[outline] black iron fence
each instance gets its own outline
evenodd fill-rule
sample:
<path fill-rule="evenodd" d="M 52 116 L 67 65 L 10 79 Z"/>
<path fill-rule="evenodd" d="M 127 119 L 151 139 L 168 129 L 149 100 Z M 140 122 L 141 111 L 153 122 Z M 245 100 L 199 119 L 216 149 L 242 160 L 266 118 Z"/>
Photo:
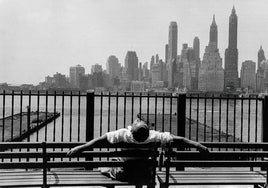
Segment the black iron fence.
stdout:
<path fill-rule="evenodd" d="M 85 93 L 75 92 L 48 92 L 32 91 L 26 93 L 22 92 L 8 92 L 4 91 L 0 93 L 0 141 L 53 141 L 57 142 L 72 141 L 84 142 L 110 131 L 126 127 L 134 121 L 138 114 L 150 124 L 153 129 L 161 131 L 168 131 L 174 134 L 187 137 L 193 140 L 201 141 L 218 142 L 232 141 L 233 142 L 255 142 L 268 141 L 265 133 L 267 128 L 262 125 L 267 125 L 268 119 L 268 103 L 267 105 L 268 98 L 250 97 L 245 98 L 222 96 L 210 96 L 194 94 L 187 95 L 183 94 L 175 96 L 168 94 L 130 93 L 101 93 L 97 94 L 92 92 Z"/>

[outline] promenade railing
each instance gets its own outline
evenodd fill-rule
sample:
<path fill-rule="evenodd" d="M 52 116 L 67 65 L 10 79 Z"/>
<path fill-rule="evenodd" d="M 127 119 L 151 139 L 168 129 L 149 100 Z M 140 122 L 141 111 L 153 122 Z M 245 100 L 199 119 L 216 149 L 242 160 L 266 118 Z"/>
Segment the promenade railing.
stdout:
<path fill-rule="evenodd" d="M 27 92 L 3 91 L 0 94 L 0 141 L 16 141 L 20 140 L 29 141 L 74 141 L 82 142 L 90 140 L 107 132 L 128 126 L 135 120 L 138 114 L 146 121 L 148 121 L 152 129 L 171 132 L 176 135 L 185 136 L 193 140 L 205 142 L 224 142 L 228 141 L 235 142 L 255 142 L 268 141 L 266 134 L 268 122 L 268 97 L 261 98 L 257 96 L 251 97 L 239 97 L 218 95 L 182 94 L 174 96 L 170 94 L 131 93 L 114 93 L 108 92 L 98 93 L 90 92 L 86 93 L 76 92 L 65 92 L 31 91 Z"/>

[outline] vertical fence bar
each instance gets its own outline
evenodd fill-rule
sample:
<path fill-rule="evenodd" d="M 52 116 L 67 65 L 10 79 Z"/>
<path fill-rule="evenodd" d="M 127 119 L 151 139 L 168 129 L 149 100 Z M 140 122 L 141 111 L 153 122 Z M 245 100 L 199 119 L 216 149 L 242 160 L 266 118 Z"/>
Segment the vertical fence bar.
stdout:
<path fill-rule="evenodd" d="M 142 93 L 140 92 L 139 105 L 139 112 L 141 118 L 142 115 Z"/>
<path fill-rule="evenodd" d="M 22 113 L 23 99 L 23 93 L 21 89 L 20 94 L 20 117 L 19 130 L 19 134 L 21 137 L 22 133 L 22 118 L 23 114 Z"/>
<path fill-rule="evenodd" d="M 248 102 L 248 142 L 250 142 L 250 125 L 251 127 L 250 122 L 250 115 L 251 101 L 249 97 Z"/>
<path fill-rule="evenodd" d="M 214 132 L 213 134 L 214 130 L 214 93 L 212 96 L 212 104 L 210 105 L 212 105 L 211 120 L 211 142 L 213 142 Z"/>
<path fill-rule="evenodd" d="M 126 100 L 127 96 L 126 95 L 126 91 L 124 94 L 124 129 L 126 126 Z"/>
<path fill-rule="evenodd" d="M 116 125 L 116 130 L 118 130 L 118 110 L 119 96 L 117 91 L 116 93 L 116 106 L 115 104 L 116 108 L 116 123 L 115 121 Z"/>
<path fill-rule="evenodd" d="M 31 110 L 30 106 L 27 106 L 27 133 L 30 129 L 30 121 L 31 117 L 30 119 L 31 114 Z M 28 143 L 30 141 L 30 137 L 28 135 L 27 140 Z"/>
<path fill-rule="evenodd" d="M 2 122 L 2 142 L 6 141 L 5 140 L 5 98 L 6 94 L 5 96 L 5 90 L 3 90 L 3 107 Z"/>
<path fill-rule="evenodd" d="M 134 92 L 132 92 L 131 99 L 131 123 L 133 123 L 134 117 Z"/>
<path fill-rule="evenodd" d="M 155 129 L 157 129 L 157 105 L 158 107 L 157 102 L 157 96 L 158 98 L 157 93 L 155 93 Z"/>
<path fill-rule="evenodd" d="M 64 138 L 63 140 L 64 136 L 64 97 L 65 95 L 63 90 L 62 95 L 62 116 L 61 123 L 62 121 L 61 135 L 61 140 L 63 143 Z"/>
<path fill-rule="evenodd" d="M 147 122 L 150 122 L 149 115 L 149 111 L 150 113 L 149 109 L 150 97 L 149 91 L 147 94 Z"/>
<path fill-rule="evenodd" d="M 69 140 L 71 143 L 72 139 L 72 101 L 73 103 L 72 94 L 72 90 L 70 93 L 70 120 L 69 135 Z"/>
<path fill-rule="evenodd" d="M 39 114 L 40 108 L 40 92 L 38 89 L 37 98 L 37 124 L 38 128 L 39 126 L 40 112 Z M 38 129 L 37 127 L 36 136 L 36 142 L 40 141 L 39 140 L 39 128 Z"/>
<path fill-rule="evenodd" d="M 234 98 L 234 122 L 233 133 L 234 137 L 233 138 L 233 142 L 237 141 L 236 140 L 236 98 Z"/>
<path fill-rule="evenodd" d="M 162 128 L 162 132 L 164 132 L 164 125 L 165 111 L 165 94 L 163 94 L 162 103 L 162 126 L 161 124 Z"/>
<path fill-rule="evenodd" d="M 191 139 L 191 131 L 192 125 L 191 127 L 192 123 L 192 94 L 189 95 L 189 101 L 190 99 L 189 104 L 189 129 L 188 127 L 189 131 L 189 139 Z"/>
<path fill-rule="evenodd" d="M 94 137 L 94 107 L 95 109 L 94 104 L 94 92 L 87 92 L 86 101 L 86 140 L 87 142 L 93 139 Z"/>
<path fill-rule="evenodd" d="M 29 92 L 29 101 L 28 106 L 29 104 L 28 113 L 28 120 L 27 123 L 28 121 L 27 126 L 28 124 L 27 129 L 27 133 L 30 129 L 31 119 L 31 89 Z M 30 141 L 30 135 L 28 135 L 27 140 L 29 143 Z"/>
<path fill-rule="evenodd" d="M 103 125 L 102 127 L 103 120 L 102 116 L 103 112 L 103 94 L 101 91 L 100 96 L 100 137 L 103 133 L 102 134 L 102 129 Z"/>
<path fill-rule="evenodd" d="M 170 99 L 170 132 L 172 132 L 172 103 L 173 97 L 171 94 Z"/>
<path fill-rule="evenodd" d="M 229 116 L 228 110 L 229 112 L 229 96 L 227 96 L 226 107 L 226 142 L 228 142 L 228 125 L 229 117 L 228 114 Z"/>
<path fill-rule="evenodd" d="M 244 103 L 243 98 L 242 96 L 241 103 L 241 131 L 240 135 L 241 137 L 241 142 L 243 142 L 243 101 Z"/>
<path fill-rule="evenodd" d="M 62 95 L 62 105 L 61 109 L 62 107 L 61 114 L 62 112 L 61 125 L 62 123 L 61 132 L 61 142 L 65 141 L 64 140 L 64 97 L 65 95 L 63 90 Z M 61 148 L 61 151 L 63 151 L 63 148 Z M 63 160 L 63 158 L 60 159 Z"/>
<path fill-rule="evenodd" d="M 206 140 L 206 130 L 207 126 L 206 124 L 206 120 L 207 116 L 206 118 L 207 114 L 206 116 L 207 106 L 207 96 L 205 93 L 204 106 L 204 143 Z"/>
<path fill-rule="evenodd" d="M 221 104 L 222 98 L 222 97 L 220 94 L 219 101 L 219 142 L 221 142 L 221 106 L 222 102 Z"/>
<path fill-rule="evenodd" d="M 112 93 L 108 92 L 108 131 L 109 133 L 111 129 L 110 126 L 110 121 L 111 117 L 110 119 L 111 113 L 111 94 Z"/>
<path fill-rule="evenodd" d="M 45 104 L 46 102 L 45 107 L 45 118 L 47 123 L 48 115 L 48 91 L 46 91 L 45 100 L 46 101 Z M 47 124 L 45 127 L 45 141 L 47 141 Z"/>
<path fill-rule="evenodd" d="M 53 142 L 55 142 L 56 134 L 56 119 L 54 119 L 53 124 Z M 54 108 L 54 113 L 53 113 L 55 117 L 56 113 L 56 90 L 54 93 L 54 106 L 53 110 Z"/>
<path fill-rule="evenodd" d="M 196 141 L 198 141 L 198 137 L 199 127 L 199 93 L 197 96 L 197 115 L 196 122 L 197 120 L 196 129 Z"/>
<path fill-rule="evenodd" d="M 13 141 L 14 131 L 14 90 L 12 90 L 12 93 L 11 104 L 12 102 L 11 107 L 11 141 Z"/>
<path fill-rule="evenodd" d="M 20 94 L 20 109 L 19 124 L 19 136 L 23 135 L 22 134 L 22 119 L 23 113 L 22 113 L 23 99 L 23 93 L 21 89 Z M 19 162 L 21 162 L 21 158 L 19 158 Z M 21 152 L 21 148 L 19 148 L 20 153 Z"/>
<path fill-rule="evenodd" d="M 79 90 L 78 97 L 78 142 L 80 142 L 80 127 L 81 119 L 80 121 L 81 117 L 80 119 L 81 113 L 81 93 Z"/>
<path fill-rule="evenodd" d="M 267 135 L 268 129 L 268 114 L 267 116 L 268 112 L 268 96 L 264 96 L 264 98 L 262 108 L 263 108 L 262 113 L 262 142 L 268 142 L 268 133 Z"/>
<path fill-rule="evenodd" d="M 258 128 L 257 130 L 258 124 L 258 96 L 256 96 L 255 105 L 255 142 L 257 142 L 257 134 Z"/>

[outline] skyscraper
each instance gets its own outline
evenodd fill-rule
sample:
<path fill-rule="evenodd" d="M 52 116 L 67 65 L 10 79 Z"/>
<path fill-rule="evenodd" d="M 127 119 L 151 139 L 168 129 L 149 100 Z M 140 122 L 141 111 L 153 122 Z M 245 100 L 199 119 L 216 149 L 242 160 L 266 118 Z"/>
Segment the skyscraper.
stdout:
<path fill-rule="evenodd" d="M 117 57 L 113 55 L 108 57 L 106 66 L 107 68 L 107 73 L 111 76 L 109 77 L 114 78 L 119 77 L 120 73 L 121 66 L 120 65 Z"/>
<path fill-rule="evenodd" d="M 177 44 L 178 36 L 177 38 L 178 33 L 177 24 L 176 22 L 171 22 L 169 26 L 169 30 L 168 47 L 168 87 L 172 88 L 175 87 L 174 82 L 174 77 L 176 73 L 176 66 L 177 48 Z"/>
<path fill-rule="evenodd" d="M 232 90 L 234 90 L 239 87 L 238 72 L 238 58 L 237 39 L 237 17 L 236 12 L 234 7 L 233 6 L 232 12 L 229 18 L 229 43 L 228 47 L 225 51 L 225 72 L 224 81 L 225 89 Z"/>
<path fill-rule="evenodd" d="M 73 67 L 70 67 L 69 72 L 70 81 L 71 87 L 75 88 L 79 88 L 80 87 L 79 80 L 80 82 L 80 77 L 84 75 L 85 73 L 85 68 L 80 65 L 77 65 Z"/>
<path fill-rule="evenodd" d="M 200 42 L 198 37 L 195 37 L 193 43 L 193 47 L 195 56 L 195 60 L 201 59 L 200 58 Z"/>
<path fill-rule="evenodd" d="M 262 46 L 260 46 L 260 48 L 258 52 L 258 68 L 259 68 L 262 61 L 267 59 L 265 57 L 264 50 L 262 48 Z"/>
<path fill-rule="evenodd" d="M 246 60 L 248 61 L 244 61 L 242 64 L 240 76 L 241 76 L 241 88 L 245 88 L 250 89 L 254 91 L 256 90 L 256 63 L 250 60 Z"/>
<path fill-rule="evenodd" d="M 216 33 L 217 29 L 216 31 L 217 26 L 215 21 L 215 17 L 214 15 L 212 25 L 210 25 L 214 27 L 210 27 L 210 40 L 208 46 L 206 46 L 205 52 L 203 58 L 202 64 L 199 70 L 198 81 L 198 89 L 201 91 L 208 91 L 219 92 L 223 91 L 224 85 L 224 71 L 222 67 L 222 59 L 220 56 L 219 51 L 217 47 L 217 40 L 219 39 L 215 38 L 215 36 L 217 37 Z"/>
<path fill-rule="evenodd" d="M 166 44 L 165 47 L 165 62 L 167 65 L 168 61 L 168 44 Z"/>
<path fill-rule="evenodd" d="M 215 43 L 216 48 L 218 48 L 218 34 L 217 27 L 215 19 L 215 15 L 213 15 L 213 19 L 212 23 L 210 27 L 210 33 L 209 37 L 210 35 L 209 39 L 210 37 L 209 43 Z"/>
<path fill-rule="evenodd" d="M 129 81 L 139 80 L 138 79 L 138 59 L 137 55 L 135 51 L 128 51 L 125 58 L 125 67 L 127 76 Z"/>

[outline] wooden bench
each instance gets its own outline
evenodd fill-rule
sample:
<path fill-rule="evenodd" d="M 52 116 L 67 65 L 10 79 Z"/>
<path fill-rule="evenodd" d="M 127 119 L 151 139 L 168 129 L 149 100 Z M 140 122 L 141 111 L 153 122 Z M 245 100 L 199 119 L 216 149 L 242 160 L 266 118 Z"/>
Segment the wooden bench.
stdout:
<path fill-rule="evenodd" d="M 139 187 L 146 185 L 149 187 L 156 187 L 155 177 L 157 164 L 157 157 L 159 156 L 158 147 L 156 144 L 137 145 L 133 144 L 120 144 L 109 146 L 109 150 L 107 150 L 107 146 L 97 147 L 91 151 L 87 151 L 80 154 L 73 158 L 66 157 L 66 154 L 69 149 L 83 143 L 4 143 L 0 143 L 1 152 L 0 153 L 0 187 L 43 187 L 45 188 L 53 186 L 101 186 L 108 187 L 133 185 Z M 100 173 L 97 168 L 100 167 L 122 167 L 127 165 L 126 162 L 110 160 L 115 157 L 140 157 L 151 158 L 147 161 L 152 167 L 153 171 L 151 181 L 143 182 L 132 182 L 112 180 L 112 179 Z M 122 151 L 117 148 L 131 148 L 132 151 Z M 144 150 L 137 150 L 137 147 L 146 149 Z M 12 147 L 13 151 L 9 151 Z"/>
<path fill-rule="evenodd" d="M 176 151 L 176 146 L 172 145 L 169 148 L 165 153 L 165 161 L 164 163 L 165 171 L 157 173 L 157 177 L 161 188 L 167 187 L 170 185 L 254 185 L 254 187 L 267 187 L 267 171 L 260 168 L 267 169 L 268 161 L 262 160 L 268 156 L 268 145 L 267 143 L 203 143 L 211 150 L 209 154 L 203 154 L 193 150 Z M 186 168 L 183 170 L 176 170 L 176 168 L 182 168 Z"/>

